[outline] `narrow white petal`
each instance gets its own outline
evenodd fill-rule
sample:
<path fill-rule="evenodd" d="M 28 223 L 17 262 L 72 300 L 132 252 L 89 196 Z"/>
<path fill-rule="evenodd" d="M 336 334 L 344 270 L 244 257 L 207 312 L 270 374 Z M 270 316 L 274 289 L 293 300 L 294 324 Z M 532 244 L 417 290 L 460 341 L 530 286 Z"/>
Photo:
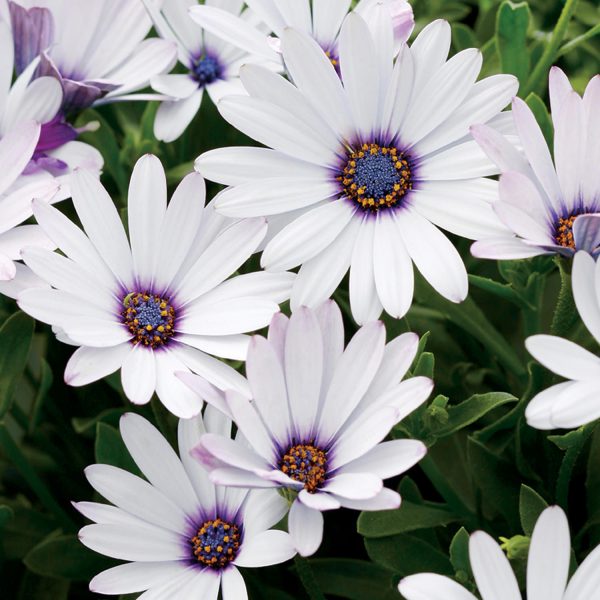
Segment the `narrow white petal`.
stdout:
<path fill-rule="evenodd" d="M 156 384 L 156 376 L 154 352 L 149 348 L 134 346 L 129 354 L 123 362 L 121 369 L 121 380 L 125 394 L 129 400 L 135 404 L 145 404 L 149 402 L 155 390 Z"/>
<path fill-rule="evenodd" d="M 183 561 L 173 561 L 171 562 L 141 562 L 125 563 L 104 571 L 95 576 L 90 582 L 89 587 L 93 593 L 114 595 L 119 594 L 127 594 L 139 592 L 161 585 L 179 576 L 188 567 Z"/>
<path fill-rule="evenodd" d="M 288 560 L 294 556 L 295 552 L 290 536 L 286 532 L 275 530 L 268 530 L 251 537 L 243 543 L 239 553 L 236 557 L 234 564 L 244 567 L 261 567 L 284 562 Z"/>
<path fill-rule="evenodd" d="M 121 368 L 124 361 L 131 352 L 131 343 L 124 343 L 118 346 L 105 348 L 81 347 L 76 350 L 67 363 L 64 376 L 65 381 L 68 385 L 77 386 L 83 386 L 109 375 Z"/>
<path fill-rule="evenodd" d="M 408 600 L 476 600 L 476 597 L 455 581 L 447 577 L 432 573 L 421 573 L 403 578 L 400 582 L 398 588 L 401 594 Z"/>
<path fill-rule="evenodd" d="M 309 556 L 315 553 L 321 544 L 323 536 L 324 518 L 320 511 L 309 508 L 297 500 L 291 506 L 288 518 L 288 525 L 291 538 L 296 549 L 301 556 Z"/>

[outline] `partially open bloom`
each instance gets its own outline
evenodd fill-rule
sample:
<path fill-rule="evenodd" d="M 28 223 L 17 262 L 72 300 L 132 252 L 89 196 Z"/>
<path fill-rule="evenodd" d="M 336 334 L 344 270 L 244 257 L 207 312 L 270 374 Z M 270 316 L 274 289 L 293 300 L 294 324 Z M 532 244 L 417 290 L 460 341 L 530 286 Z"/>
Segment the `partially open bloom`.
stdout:
<path fill-rule="evenodd" d="M 199 413 L 202 401 L 173 375 L 174 371 L 193 369 L 218 387 L 247 391 L 245 380 L 232 368 L 210 355 L 240 360 L 246 357 L 248 338 L 242 334 L 266 326 L 282 301 L 288 298 L 294 274 L 253 273 L 227 279 L 255 251 L 267 228 L 262 218 L 232 222 L 214 213 L 211 206 L 204 207 L 205 190 L 203 177 L 193 173 L 182 180 L 168 206 L 165 172 L 157 158 L 148 154 L 137 162 L 132 175 L 128 201 L 129 241 L 113 201 L 97 179 L 83 170 L 73 174 L 72 199 L 84 231 L 53 207 L 35 201 L 33 210 L 38 222 L 65 255 L 28 247 L 22 254 L 27 265 L 54 289 L 25 291 L 18 298 L 19 306 L 40 321 L 53 325 L 60 340 L 81 347 L 70 357 L 64 379 L 70 385 L 82 386 L 121 369 L 122 388 L 132 403 L 148 403 L 154 391 L 171 412 L 185 418 Z"/>
<path fill-rule="evenodd" d="M 59 81 L 63 89 L 61 117 L 74 110 L 80 110 L 94 104 L 137 98 L 131 93 L 148 86 L 151 78 L 170 69 L 176 60 L 176 49 L 172 43 L 156 38 L 144 40 L 152 25 L 140 0 L 87 0 L 81 3 L 69 0 L 9 0 L 14 37 L 17 73 L 41 53 L 41 60 L 37 75 L 50 75 Z"/>
<path fill-rule="evenodd" d="M 432 380 L 418 376 L 400 383 L 414 359 L 418 345 L 418 336 L 409 332 L 385 345 L 385 327 L 378 321 L 362 326 L 344 350 L 344 331 L 341 314 L 336 304 L 329 300 L 315 311 L 301 306 L 289 319 L 279 312 L 271 322 L 268 339 L 254 335 L 249 347 L 246 370 L 252 401 L 235 390 L 211 393 L 198 377 L 179 375 L 208 402 L 232 416 L 244 438 L 233 441 L 221 435 L 205 434 L 191 454 L 211 470 L 210 477 L 215 484 L 254 488 L 284 488 L 295 496 L 289 515 L 289 530 L 299 554 L 310 555 L 318 549 L 323 535 L 323 511 L 345 507 L 360 510 L 396 509 L 400 503 L 400 494 L 383 486 L 383 480 L 406 471 L 424 456 L 426 449 L 421 441 L 404 439 L 382 442 L 393 426 L 426 400 L 432 390 Z"/>
<path fill-rule="evenodd" d="M 600 417 L 600 358 L 595 354 L 566 339 L 548 335 L 535 335 L 526 339 L 526 347 L 533 357 L 548 369 L 569 380 L 550 387 L 535 396 L 528 405 L 525 413 L 528 424 L 538 429 L 573 428 L 589 423 Z M 585 325 L 600 345 L 600 264 L 584 251 L 576 253 L 573 263 L 572 280 L 573 293 L 578 311 Z"/>
<path fill-rule="evenodd" d="M 569 567 L 571 555 L 569 525 L 563 510 L 557 506 L 551 506 L 543 511 L 536 523 L 531 539 L 527 567 L 526 599 L 531 600 L 597 600 L 600 596 L 598 585 L 598 571 L 600 567 L 600 546 L 590 553 L 569 580 Z M 482 600 L 521 600 L 522 596 L 515 576 L 508 560 L 495 540 L 482 530 L 471 535 L 469 546 L 469 556 L 472 570 Z M 405 577 L 399 584 L 400 593 L 408 600 L 477 600 L 475 596 L 458 583 L 450 578 L 432 573 L 422 573 Z"/>
<path fill-rule="evenodd" d="M 493 208 L 509 230 L 504 235 L 478 241 L 472 247 L 472 253 L 480 258 L 515 259 L 555 253 L 570 257 L 579 249 L 596 256 L 600 251 L 600 145 L 600 74 L 591 79 L 582 98 L 573 90 L 565 74 L 558 67 L 552 67 L 549 84 L 554 136 L 554 163 L 541 130 L 532 112 L 524 101 L 515 97 L 512 112 L 524 154 L 495 131 L 481 126 L 473 127 L 473 135 L 501 170 L 498 200 Z"/>
<path fill-rule="evenodd" d="M 238 45 L 227 42 L 204 30 L 189 17 L 188 8 L 194 3 L 177 1 L 160 2 L 156 0 L 143 0 L 160 35 L 165 39 L 177 44 L 179 61 L 189 72 L 186 74 L 165 74 L 155 76 L 151 82 L 153 89 L 171 98 L 162 102 L 155 119 L 154 132 L 158 139 L 168 142 L 172 141 L 181 135 L 199 110 L 205 90 L 215 104 L 222 97 L 226 95 L 244 93 L 239 77 L 239 69 L 242 64 L 251 63 L 269 63 L 268 59 L 240 49 Z M 220 2 L 216 0 L 213 5 L 222 7 L 221 11 L 245 23 L 250 27 L 251 15 L 248 10 L 242 10 L 243 2 Z M 278 65 L 273 63 L 274 69 Z"/>
<path fill-rule="evenodd" d="M 78 535 L 83 544 L 100 553 L 129 562 L 101 572 L 90 582 L 90 591 L 101 594 L 115 595 L 149 591 L 138 598 L 167 598 L 217 600 L 220 588 L 223 600 L 247 600 L 248 596 L 243 578 L 237 567 L 258 567 L 281 563 L 291 558 L 295 553 L 287 532 L 269 529 L 285 515 L 286 502 L 273 490 L 248 491 L 218 487 L 210 482 L 205 471 L 188 454 L 205 431 L 218 431 L 230 436 L 231 422 L 208 406 L 205 416 L 179 422 L 178 435 L 179 457 L 153 425 L 140 416 L 130 413 L 123 416 L 120 423 L 121 434 L 129 452 L 146 479 L 141 478 L 119 468 L 103 464 L 90 465 L 85 472 L 90 484 L 114 506 L 92 502 L 78 502 L 73 505 L 95 524 L 82 527 Z"/>
<path fill-rule="evenodd" d="M 286 28 L 291 27 L 303 32 L 315 39 L 319 44 L 334 66 L 339 72 L 339 36 L 342 23 L 350 7 L 350 0 L 290 0 L 247 0 L 247 4 L 261 21 L 260 25 L 234 17 L 217 0 L 203 5 L 190 7 L 190 16 L 208 31 L 229 43 L 246 51 L 276 62 L 281 61 L 281 51 L 280 40 Z M 363 17 L 372 30 L 376 31 L 378 18 L 383 14 L 393 25 L 393 42 L 395 51 L 399 50 L 401 44 L 407 41 L 414 27 L 414 20 L 412 8 L 406 0 L 359 0 L 354 10 Z M 377 3 L 383 5 L 386 12 L 381 14 L 376 7 Z M 268 30 L 274 37 L 263 31 L 262 25 L 266 25 Z"/>
<path fill-rule="evenodd" d="M 304 32 L 287 28 L 282 35 L 283 59 L 293 83 L 256 65 L 245 65 L 240 74 L 249 96 L 226 96 L 218 106 L 226 121 L 269 148 L 222 148 L 205 153 L 197 159 L 196 168 L 209 179 L 231 186 L 220 194 L 214 206 L 222 215 L 243 217 L 268 216 L 270 228 L 283 228 L 266 244 L 261 263 L 270 272 L 301 266 L 291 297 L 293 309 L 301 305 L 316 306 L 332 294 L 349 268 L 349 291 L 353 316 L 359 324 L 378 318 L 383 308 L 395 318 L 407 313 L 413 298 L 413 262 L 436 291 L 456 303 L 465 299 L 468 288 L 467 273 L 458 251 L 436 225 L 456 234 L 475 239 L 506 230 L 490 207 L 497 191 L 496 182 L 483 178 L 497 170 L 467 133 L 471 124 L 485 121 L 501 127 L 506 118 L 500 112 L 517 90 L 517 79 L 505 74 L 476 81 L 482 62 L 480 51 L 468 49 L 446 61 L 450 43 L 450 26 L 439 20 L 425 28 L 410 47 L 404 45 L 394 63 L 392 27 L 383 5 L 375 4 L 375 35 L 362 17 L 352 11 L 345 19 L 339 38 L 339 64 L 341 79 L 323 48 Z"/>

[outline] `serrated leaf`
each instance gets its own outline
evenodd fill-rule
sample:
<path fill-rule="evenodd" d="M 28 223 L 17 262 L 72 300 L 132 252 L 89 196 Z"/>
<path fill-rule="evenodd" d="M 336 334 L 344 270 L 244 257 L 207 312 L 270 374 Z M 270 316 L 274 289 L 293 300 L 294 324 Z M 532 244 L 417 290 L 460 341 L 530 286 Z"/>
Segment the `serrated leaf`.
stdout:
<path fill-rule="evenodd" d="M 534 490 L 523 483 L 520 490 L 519 505 L 520 521 L 525 535 L 531 536 L 536 522 L 539 516 L 544 509 L 548 507 L 547 502 Z"/>
<path fill-rule="evenodd" d="M 362 512 L 358 519 L 357 528 L 359 533 L 366 537 L 375 538 L 404 533 L 416 530 L 446 525 L 457 520 L 458 517 L 446 509 L 444 505 L 435 506 L 431 504 L 418 504 L 404 500 L 399 509 L 371 512 Z"/>

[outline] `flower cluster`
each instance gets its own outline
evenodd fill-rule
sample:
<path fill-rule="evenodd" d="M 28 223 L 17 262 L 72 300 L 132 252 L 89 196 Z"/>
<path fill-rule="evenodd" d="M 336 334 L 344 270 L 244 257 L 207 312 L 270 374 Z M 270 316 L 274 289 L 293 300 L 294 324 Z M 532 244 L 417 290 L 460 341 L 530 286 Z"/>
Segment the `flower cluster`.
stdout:
<path fill-rule="evenodd" d="M 126 563 L 102 571 L 89 583 L 91 592 L 113 595 L 141 593 L 140 599 L 244 600 L 250 596 L 239 568 L 277 565 L 295 557 L 299 576 L 327 540 L 325 513 L 339 509 L 362 511 L 358 531 L 368 528 L 374 510 L 402 516 L 388 532 L 376 531 L 373 539 L 391 537 L 422 552 L 436 535 L 409 536 L 422 522 L 447 525 L 461 519 L 472 529 L 506 516 L 504 503 L 463 497 L 439 472 L 434 459 L 452 446 L 463 461 L 483 456 L 465 479 L 466 488 L 484 470 L 495 494 L 505 485 L 507 448 L 546 443 L 537 430 L 582 428 L 569 438 L 549 438 L 566 453 L 553 501 L 567 508 L 572 467 L 600 416 L 600 75 L 593 76 L 580 96 L 559 67 L 549 70 L 550 115 L 535 93 L 518 97 L 520 81 L 514 74 L 490 74 L 482 52 L 454 40 L 446 20 L 416 24 L 407 0 L 85 0 L 0 0 L 0 294 L 15 299 L 18 309 L 51 328 L 57 341 L 75 348 L 64 369 L 64 383 L 77 389 L 105 378 L 135 409 L 120 416 L 119 429 L 126 451 L 117 464 L 93 464 L 84 471 L 90 484 L 109 504 L 81 501 L 74 508 L 94 523 L 79 530 L 79 540 L 90 549 Z M 523 564 L 513 574 L 503 550 L 517 563 L 529 547 L 525 584 L 529 600 L 589 600 L 598 597 L 598 549 L 592 551 L 568 582 L 571 542 L 566 513 L 526 488 L 535 505 L 520 520 L 526 533 L 513 557 L 510 539 L 501 549 L 488 533 L 459 531 L 450 546 L 457 582 L 438 551 L 437 562 L 447 574 L 419 573 L 409 565 L 392 583 L 407 600 L 475 600 L 471 574 L 483 600 L 521 600 Z M 470 333 L 468 359 L 434 371 L 442 386 L 469 371 L 460 385 L 481 387 L 466 401 L 454 404 L 443 391 L 432 400 L 434 364 L 423 333 L 446 320 Z M 522 310 L 524 335 L 516 353 L 469 295 L 469 282 Z M 229 146 L 225 137 L 189 156 L 188 144 L 206 92 L 231 134 L 236 130 L 259 145 Z M 425 504 L 412 478 L 387 483 L 418 464 L 447 504 Z M 543 285 L 557 271 L 562 285 L 550 335 L 544 334 Z M 1 372 L 0 411 L 9 406 L 14 382 Z M 123 125 L 124 137 L 104 146 L 100 139 L 114 121 Z M 457 435 L 450 444 L 437 442 L 484 418 L 480 435 Z M 540 366 L 523 366 L 524 347 L 543 367 L 568 381 L 556 382 Z M 520 459 L 518 471 L 542 483 L 537 466 Z M 455 353 L 452 334 L 435 341 L 442 355 Z M 498 260 L 505 284 L 487 278 L 493 268 L 481 258 Z M 131 147 L 137 150 L 128 186 L 122 172 Z M 478 355 L 491 355 L 485 367 L 469 372 Z M 15 352 L 29 376 L 41 361 L 28 361 Z M 495 411 L 518 397 L 522 400 L 504 416 Z M 187 164 L 167 169 L 156 154 Z M 137 112 L 129 102 L 159 102 Z M 108 428 L 114 412 L 92 421 Z M 507 393 L 490 392 L 499 380 L 507 383 Z M 507 1 L 498 10 L 498 28 L 502 11 L 520 9 Z M 176 422 L 178 455 L 169 439 Z M 599 508 L 588 502 L 594 529 Z M 38 493 L 43 484 L 23 468 Z M 40 407 L 51 381 L 35 400 Z M 449 467 L 458 479 L 462 464 Z M 385 569 L 398 564 L 386 555 Z"/>

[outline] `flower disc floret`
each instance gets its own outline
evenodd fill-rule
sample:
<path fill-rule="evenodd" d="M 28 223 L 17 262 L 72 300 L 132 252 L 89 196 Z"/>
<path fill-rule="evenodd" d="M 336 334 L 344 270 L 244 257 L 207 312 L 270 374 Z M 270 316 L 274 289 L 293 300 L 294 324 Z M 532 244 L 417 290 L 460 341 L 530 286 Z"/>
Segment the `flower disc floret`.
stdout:
<path fill-rule="evenodd" d="M 122 313 L 123 321 L 133 336 L 131 340 L 133 344 L 141 344 L 154 348 L 165 345 L 173 335 L 176 316 L 174 307 L 170 304 L 169 299 L 147 292 L 135 292 L 126 296 L 123 302 L 124 308 Z"/>
<path fill-rule="evenodd" d="M 201 86 L 204 86 L 212 83 L 222 77 L 222 67 L 218 59 L 208 54 L 205 54 L 196 60 L 193 66 L 193 73 L 195 78 Z"/>
<path fill-rule="evenodd" d="M 236 524 L 218 518 L 204 522 L 198 530 L 196 535 L 190 539 L 192 548 L 194 559 L 207 566 L 214 569 L 222 569 L 235 559 L 240 547 L 240 540 L 241 534 L 240 529 Z"/>
<path fill-rule="evenodd" d="M 573 230 L 574 223 L 578 215 L 572 215 L 566 218 L 558 218 L 555 229 L 555 238 L 557 243 L 561 246 L 575 250 L 576 248 L 575 240 Z"/>
<path fill-rule="evenodd" d="M 325 480 L 327 472 L 327 452 L 315 446 L 313 442 L 291 446 L 283 455 L 280 462 L 280 470 L 292 479 L 303 484 L 305 489 L 310 493 L 314 493 Z"/>
<path fill-rule="evenodd" d="M 412 189 L 412 182 L 411 169 L 409 158 L 406 154 L 395 147 L 389 146 L 381 146 L 375 143 L 364 143 L 358 149 L 349 151 L 347 162 L 337 179 L 341 183 L 343 193 L 349 198 L 357 203 L 365 210 L 375 212 L 379 210 L 397 206 L 404 195 Z"/>

